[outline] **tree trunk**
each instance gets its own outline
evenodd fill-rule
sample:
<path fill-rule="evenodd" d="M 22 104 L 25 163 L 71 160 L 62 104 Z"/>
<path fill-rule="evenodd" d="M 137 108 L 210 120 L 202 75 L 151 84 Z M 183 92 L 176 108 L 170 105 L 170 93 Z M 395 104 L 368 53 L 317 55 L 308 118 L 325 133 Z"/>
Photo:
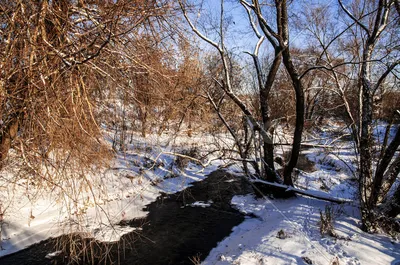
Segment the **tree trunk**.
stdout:
<path fill-rule="evenodd" d="M 146 137 L 147 125 L 147 111 L 142 109 L 141 107 L 139 111 L 141 113 L 139 113 L 141 124 L 141 136 L 145 138 Z"/>
<path fill-rule="evenodd" d="M 395 217 L 400 214 L 400 185 L 398 185 L 392 197 L 388 200 L 386 202 L 382 207 L 383 208 L 383 212 L 386 216 L 394 218 Z"/>
<path fill-rule="evenodd" d="M 395 136 L 395 137 L 389 145 L 384 152 L 382 159 L 378 165 L 376 170 L 369 203 L 372 206 L 376 205 L 378 201 L 383 182 L 384 176 L 384 174 L 390 163 L 396 151 L 400 144 L 400 127 L 399 127 Z"/>
<path fill-rule="evenodd" d="M 283 61 L 286 68 L 290 76 L 295 90 L 296 98 L 296 121 L 294 135 L 293 139 L 291 156 L 289 161 L 284 170 L 284 181 L 285 185 L 293 186 L 293 182 L 291 174 L 294 168 L 297 164 L 298 159 L 300 151 L 304 121 L 305 104 L 304 103 L 304 89 L 297 72 L 291 60 L 289 49 L 288 48 L 283 50 Z"/>
<path fill-rule="evenodd" d="M 268 98 L 272 87 L 281 62 L 281 57 L 278 49 L 275 53 L 275 57 L 271 67 L 269 71 L 265 85 L 261 84 L 260 93 L 260 98 L 261 112 L 264 128 L 264 130 L 268 132 L 270 129 L 271 124 L 271 120 L 269 114 Z M 264 141 L 264 145 L 263 152 L 264 159 L 270 170 L 266 170 L 266 179 L 269 181 L 276 181 L 276 176 L 274 164 L 274 147 L 273 143 L 267 142 Z"/>
<path fill-rule="evenodd" d="M 282 52 L 283 62 L 292 82 L 296 97 L 296 121 L 293 139 L 291 155 L 290 159 L 284 170 L 284 184 L 286 185 L 293 186 L 292 173 L 293 170 L 297 164 L 300 151 L 303 130 L 304 124 L 305 108 L 304 89 L 298 73 L 291 59 L 289 43 L 289 27 L 288 22 L 287 1 L 283 0 L 276 3 L 277 5 L 277 17 L 278 33 L 280 37 L 279 43 L 282 48 Z"/>
<path fill-rule="evenodd" d="M 381 188 L 380 191 L 380 196 L 379 194 L 378 202 L 382 202 L 385 198 L 390 189 L 393 185 L 396 179 L 400 172 L 400 154 L 399 154 L 392 163 L 384 175 L 383 179 L 383 183 Z"/>
<path fill-rule="evenodd" d="M 369 199 L 371 195 L 373 174 L 372 169 L 372 148 L 373 144 L 372 137 L 373 105 L 372 85 L 369 80 L 370 70 L 370 60 L 373 48 L 373 44 L 368 39 L 363 55 L 363 62 L 361 67 L 360 78 L 360 135 L 359 149 L 360 151 L 359 180 L 360 203 L 361 209 L 361 214 L 363 226 L 363 230 L 368 231 L 372 229 L 374 224 L 374 216 L 372 212 L 375 205 L 371 205 Z"/>

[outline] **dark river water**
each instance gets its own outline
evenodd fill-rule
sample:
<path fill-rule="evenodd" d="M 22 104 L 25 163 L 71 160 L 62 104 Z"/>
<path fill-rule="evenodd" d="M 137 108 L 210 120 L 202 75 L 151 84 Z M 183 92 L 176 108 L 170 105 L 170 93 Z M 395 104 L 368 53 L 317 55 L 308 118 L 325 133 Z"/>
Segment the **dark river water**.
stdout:
<path fill-rule="evenodd" d="M 212 248 L 216 247 L 218 242 L 230 234 L 233 227 L 243 222 L 245 216 L 231 207 L 230 202 L 233 196 L 239 194 L 247 194 L 253 191 L 243 178 L 233 176 L 221 171 L 214 171 L 204 181 L 196 183 L 182 192 L 170 195 L 162 195 L 154 202 L 148 205 L 145 210 L 149 212 L 146 218 L 129 221 L 123 224 L 141 228 L 123 236 L 119 242 L 113 243 L 102 243 L 92 239 L 82 238 L 78 235 L 66 235 L 56 238 L 48 239 L 16 253 L 0 258 L 0 265 L 36 264 L 38 265 L 55 264 L 126 264 L 161 265 L 194 264 L 194 261 L 204 260 Z M 211 206 L 205 208 L 187 206 L 197 201 L 212 201 Z M 61 254 L 51 260 L 44 257 L 49 253 L 57 250 L 62 250 Z"/>

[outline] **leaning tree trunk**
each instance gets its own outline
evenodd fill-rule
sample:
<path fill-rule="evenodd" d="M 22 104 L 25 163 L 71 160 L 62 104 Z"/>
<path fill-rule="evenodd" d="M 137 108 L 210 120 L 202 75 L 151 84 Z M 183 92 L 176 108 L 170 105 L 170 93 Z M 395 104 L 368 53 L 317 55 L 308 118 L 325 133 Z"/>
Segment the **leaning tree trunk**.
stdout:
<path fill-rule="evenodd" d="M 400 173 L 400 153 L 394 160 L 390 166 L 385 173 L 383 179 L 383 183 L 381 188 L 379 197 L 378 202 L 382 202 L 386 197 L 386 196 L 391 188 L 395 182 L 397 177 Z"/>
<path fill-rule="evenodd" d="M 400 144 L 400 127 L 399 127 L 394 138 L 384 152 L 384 153 L 381 160 L 377 166 L 377 169 L 376 169 L 374 181 L 371 190 L 371 194 L 369 200 L 369 204 L 372 206 L 376 205 L 379 199 L 379 195 L 385 195 L 381 193 L 382 189 L 382 187 L 385 175 L 384 174 L 388 167 L 392 159 L 395 155 L 396 151 Z"/>
<path fill-rule="evenodd" d="M 400 185 L 398 185 L 392 197 L 385 202 L 382 207 L 383 211 L 383 212 L 385 215 L 386 216 L 394 218 L 400 214 Z"/>

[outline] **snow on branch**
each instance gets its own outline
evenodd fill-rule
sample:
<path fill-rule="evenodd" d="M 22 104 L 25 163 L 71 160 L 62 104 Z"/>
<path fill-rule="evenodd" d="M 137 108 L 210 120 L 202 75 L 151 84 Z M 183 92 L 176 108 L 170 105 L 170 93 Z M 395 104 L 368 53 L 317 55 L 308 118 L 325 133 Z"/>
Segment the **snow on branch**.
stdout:
<path fill-rule="evenodd" d="M 286 192 L 293 192 L 306 196 L 314 198 L 331 202 L 340 204 L 345 203 L 349 203 L 353 202 L 353 200 L 341 198 L 337 198 L 318 191 L 309 191 L 303 190 L 286 185 L 277 183 L 270 182 L 259 179 L 251 179 L 250 182 L 253 183 L 261 183 L 266 185 L 275 187 L 283 190 Z"/>

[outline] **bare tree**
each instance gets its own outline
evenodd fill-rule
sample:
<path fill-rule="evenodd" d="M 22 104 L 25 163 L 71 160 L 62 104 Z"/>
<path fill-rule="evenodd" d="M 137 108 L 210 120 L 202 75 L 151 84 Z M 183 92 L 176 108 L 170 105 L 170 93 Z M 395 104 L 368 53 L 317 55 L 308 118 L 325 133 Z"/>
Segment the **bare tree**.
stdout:
<path fill-rule="evenodd" d="M 231 81 L 228 55 L 224 40 L 224 1 L 221 1 L 220 27 L 219 32 L 220 39 L 216 42 L 202 33 L 198 29 L 189 18 L 187 5 L 180 2 L 185 17 L 193 31 L 202 39 L 212 46 L 217 49 L 222 60 L 225 75 L 221 87 L 225 92 L 237 105 L 248 118 L 254 129 L 259 131 L 263 137 L 264 146 L 263 157 L 265 161 L 266 171 L 266 179 L 272 181 L 280 181 L 274 169 L 274 154 L 272 138 L 269 132 L 271 126 L 270 109 L 268 105 L 269 94 L 274 83 L 277 73 L 282 62 L 291 80 L 296 96 L 296 119 L 291 156 L 288 163 L 285 167 L 283 175 L 284 183 L 288 185 L 293 185 L 292 176 L 292 172 L 297 163 L 299 154 L 304 121 L 304 90 L 298 74 L 296 66 L 293 64 L 289 44 L 289 33 L 287 3 L 285 0 L 279 1 L 275 1 L 274 6 L 276 14 L 275 20 L 276 26 L 276 31 L 263 15 L 260 3 L 256 0 L 249 2 L 243 0 L 239 2 L 244 8 L 248 15 L 249 22 L 254 33 L 257 37 L 258 41 L 253 52 L 247 52 L 252 56 L 255 69 L 256 69 L 260 101 L 260 111 L 262 119 L 262 125 L 259 125 L 255 116 L 236 94 L 233 89 Z M 259 56 L 259 50 L 265 39 L 267 39 L 274 51 L 274 58 L 267 72 L 261 67 Z"/>
<path fill-rule="evenodd" d="M 376 1 L 371 5 L 371 10 L 365 10 L 358 9 L 354 11 L 360 11 L 355 13 L 350 10 L 339 0 L 339 4 L 344 12 L 362 31 L 363 40 L 361 50 L 361 59 L 359 71 L 360 110 L 359 141 L 360 158 L 359 171 L 359 182 L 360 198 L 363 226 L 365 230 L 369 230 L 374 229 L 375 221 L 375 216 L 373 212 L 381 193 L 384 175 L 390 164 L 400 143 L 400 130 L 398 130 L 394 138 L 387 148 L 381 151 L 383 152 L 374 174 L 373 165 L 374 160 L 372 130 L 374 106 L 374 96 L 379 88 L 400 62 L 399 58 L 386 61 L 381 59 L 378 50 L 379 41 L 384 40 L 386 33 L 390 32 L 392 21 L 395 17 L 390 15 L 392 9 L 394 9 L 394 1 L 388 1 L 384 0 Z M 388 173 L 397 175 L 400 171 L 399 167 L 392 167 Z M 384 63 L 384 69 L 382 70 L 376 68 L 376 62 Z M 366 12 L 372 13 L 363 19 Z"/>
<path fill-rule="evenodd" d="M 372 131 L 378 105 L 377 98 L 381 97 L 382 91 L 387 82 L 397 82 L 396 69 L 399 65 L 398 52 L 395 47 L 399 40 L 395 29 L 399 14 L 393 13 L 396 1 L 365 1 L 365 3 L 354 2 L 348 8 L 339 0 L 339 5 L 344 15 L 349 19 L 348 23 L 334 32 L 333 27 L 328 28 L 329 22 L 325 21 L 321 23 L 321 19 L 312 21 L 308 29 L 317 40 L 322 51 L 317 64 L 304 72 L 302 77 L 312 70 L 324 71 L 333 81 L 334 90 L 342 100 L 343 106 L 349 122 L 356 148 L 359 154 L 359 182 L 360 202 L 363 224 L 363 228 L 370 231 L 374 230 L 378 214 L 375 212 L 378 203 L 386 197 L 400 171 L 398 164 L 399 156 L 396 151 L 400 143 L 400 134 L 399 129 L 388 145 L 388 136 L 391 125 L 387 126 L 386 135 L 379 154 L 377 154 Z M 393 200 L 387 199 L 389 206 L 385 207 L 394 216 L 398 215 L 399 208 L 394 207 L 397 196 L 393 196 Z M 358 100 L 356 104 L 349 102 L 347 91 L 358 91 Z M 345 52 L 341 57 L 335 56 L 335 46 Z M 358 111 L 354 111 L 354 107 L 359 107 Z"/>
<path fill-rule="evenodd" d="M 388 138 L 395 116 L 390 116 L 383 143 L 375 142 L 373 135 L 373 128 L 374 122 L 378 117 L 379 103 L 385 90 L 385 86 L 391 86 L 398 83 L 397 69 L 400 62 L 397 46 L 399 42 L 398 34 L 396 34 L 396 28 L 399 18 L 398 14 L 395 10 L 396 1 L 376 1 L 352 2 L 347 6 L 340 0 L 338 0 L 339 9 L 348 20 L 344 25 L 332 27 L 328 16 L 320 16 L 323 9 L 319 8 L 310 11 L 307 29 L 316 40 L 321 51 L 316 64 L 305 71 L 302 75 L 303 77 L 313 70 L 323 71 L 332 81 L 333 89 L 341 99 L 359 158 L 359 183 L 360 203 L 364 230 L 371 231 L 375 229 L 376 221 L 380 215 L 376 205 L 382 201 L 387 202 L 378 209 L 393 217 L 400 213 L 400 208 L 396 206 L 399 194 L 395 192 L 391 199 L 387 197 L 400 171 L 399 163 L 400 159 L 396 151 L 400 144 L 400 136 L 399 127 L 390 143 Z M 375 147 L 381 145 L 380 151 Z M 358 93 L 358 98 L 353 94 Z"/>

